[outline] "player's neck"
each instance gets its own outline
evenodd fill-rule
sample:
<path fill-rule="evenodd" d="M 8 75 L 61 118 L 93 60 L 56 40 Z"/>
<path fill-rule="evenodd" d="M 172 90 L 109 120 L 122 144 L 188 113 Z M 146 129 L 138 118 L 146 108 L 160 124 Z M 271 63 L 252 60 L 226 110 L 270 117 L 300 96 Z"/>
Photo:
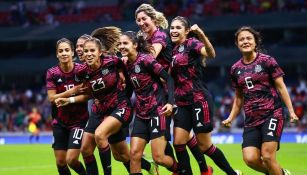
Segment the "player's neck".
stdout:
<path fill-rule="evenodd" d="M 66 72 L 71 72 L 74 66 L 73 62 L 66 62 L 68 63 L 64 63 L 60 64 L 60 67 L 62 71 L 68 73 Z"/>
<path fill-rule="evenodd" d="M 155 27 L 152 27 L 154 28 L 150 31 L 149 31 L 148 35 L 150 39 L 154 33 L 155 33 L 158 28 L 156 25 Z"/>
<path fill-rule="evenodd" d="M 250 52 L 248 53 L 244 53 L 243 56 L 243 60 L 245 64 L 248 64 L 252 62 L 256 59 L 257 55 L 257 53 L 255 52 Z"/>
<path fill-rule="evenodd" d="M 138 54 L 138 52 L 133 52 L 133 54 L 132 52 L 130 56 L 129 54 L 128 60 L 130 63 L 134 63 L 137 58 Z"/>
<path fill-rule="evenodd" d="M 89 66 L 91 70 L 94 70 L 92 71 L 99 69 L 97 68 L 101 68 L 100 67 L 102 63 L 101 64 L 101 59 L 98 60 L 98 61 L 93 64 Z"/>

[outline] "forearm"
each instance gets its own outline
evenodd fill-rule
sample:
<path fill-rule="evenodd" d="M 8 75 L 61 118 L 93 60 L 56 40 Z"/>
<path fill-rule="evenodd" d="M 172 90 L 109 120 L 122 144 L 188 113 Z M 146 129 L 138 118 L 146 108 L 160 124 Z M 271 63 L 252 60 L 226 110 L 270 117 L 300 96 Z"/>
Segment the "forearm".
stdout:
<path fill-rule="evenodd" d="M 238 116 L 241 111 L 242 105 L 243 107 L 243 96 L 242 98 L 241 93 L 237 92 L 236 91 L 236 96 L 235 96 L 231 112 L 229 116 L 229 119 L 232 121 Z"/>
<path fill-rule="evenodd" d="M 278 90 L 280 94 L 282 100 L 288 109 L 288 110 L 290 113 L 294 113 L 294 110 L 292 104 L 291 99 L 285 85 L 284 84 L 282 88 L 281 86 Z"/>
<path fill-rule="evenodd" d="M 48 98 L 51 103 L 54 103 L 55 101 L 55 99 L 62 98 L 67 98 L 73 95 L 71 92 L 72 91 L 67 90 L 69 91 L 65 91 L 61 93 L 55 94 L 50 94 L 52 93 L 49 94 L 48 92 Z"/>
<path fill-rule="evenodd" d="M 198 35 L 199 39 L 203 44 L 204 42 L 206 53 L 207 53 L 207 57 L 211 58 L 215 58 L 216 55 L 215 52 L 214 48 L 211 43 L 207 36 L 203 33 L 205 32 L 200 32 L 196 35 Z"/>

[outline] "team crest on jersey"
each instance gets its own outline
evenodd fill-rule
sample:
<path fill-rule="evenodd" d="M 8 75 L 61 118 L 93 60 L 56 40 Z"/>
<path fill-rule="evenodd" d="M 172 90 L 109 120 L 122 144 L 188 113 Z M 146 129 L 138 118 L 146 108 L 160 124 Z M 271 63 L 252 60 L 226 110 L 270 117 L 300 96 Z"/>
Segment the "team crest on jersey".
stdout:
<path fill-rule="evenodd" d="M 241 73 L 240 69 L 237 73 L 239 76 Z"/>
<path fill-rule="evenodd" d="M 86 74 L 85 77 L 85 79 L 89 79 L 90 78 L 88 74 Z"/>
<path fill-rule="evenodd" d="M 109 70 L 108 69 L 104 69 L 100 72 L 104 75 L 105 75 L 109 73 Z"/>
<path fill-rule="evenodd" d="M 180 45 L 178 49 L 179 52 L 183 52 L 185 48 L 184 49 L 184 45 Z"/>
<path fill-rule="evenodd" d="M 141 70 L 139 65 L 136 65 L 135 68 L 135 73 L 140 73 Z"/>
<path fill-rule="evenodd" d="M 256 65 L 255 68 L 255 72 L 257 72 L 257 73 L 262 71 L 262 66 L 260 65 Z"/>
<path fill-rule="evenodd" d="M 63 81 L 60 77 L 57 81 L 58 83 L 62 83 Z"/>

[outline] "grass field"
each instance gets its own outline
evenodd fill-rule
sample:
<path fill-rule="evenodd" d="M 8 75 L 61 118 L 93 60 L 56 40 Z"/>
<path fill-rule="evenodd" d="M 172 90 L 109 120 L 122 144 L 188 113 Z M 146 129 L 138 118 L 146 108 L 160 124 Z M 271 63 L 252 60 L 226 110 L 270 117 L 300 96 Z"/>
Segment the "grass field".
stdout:
<path fill-rule="evenodd" d="M 57 173 L 53 151 L 50 145 L 42 145 L 35 144 L 31 145 L 0 145 L 0 175 L 56 175 Z M 307 161 L 307 144 L 282 144 L 281 149 L 278 153 L 278 159 L 281 165 L 291 171 L 293 175 L 307 175 L 307 169 L 306 165 Z M 261 174 L 252 170 L 245 165 L 242 159 L 241 149 L 239 144 L 234 144 L 230 145 L 226 144 L 224 145 L 218 145 L 224 152 L 231 164 L 235 169 L 239 169 L 243 171 L 245 175 L 259 175 Z M 121 175 L 128 174 L 122 164 L 113 160 L 112 163 L 112 170 L 114 175 Z M 216 167 L 212 161 L 207 158 L 207 163 L 214 167 L 214 175 L 221 175 L 225 174 Z M 191 158 L 191 164 L 195 175 L 199 175 L 198 165 L 192 156 Z M 167 175 L 171 174 L 164 168 L 160 167 L 160 175 Z M 150 156 L 150 151 L 148 147 L 146 149 L 146 155 Z M 98 160 L 100 170 L 98 171 L 103 175 L 100 164 L 100 161 Z M 75 174 L 73 170 L 71 174 Z M 98 156 L 95 157 L 99 160 Z"/>

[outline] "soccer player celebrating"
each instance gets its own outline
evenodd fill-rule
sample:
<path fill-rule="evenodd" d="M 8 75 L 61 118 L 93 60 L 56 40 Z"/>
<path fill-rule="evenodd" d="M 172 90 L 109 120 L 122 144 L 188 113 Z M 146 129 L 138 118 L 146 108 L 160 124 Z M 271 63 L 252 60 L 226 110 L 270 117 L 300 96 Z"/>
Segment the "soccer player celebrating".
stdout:
<path fill-rule="evenodd" d="M 207 88 L 203 85 L 202 74 L 202 65 L 203 59 L 215 57 L 214 49 L 210 42 L 201 29 L 196 25 L 190 26 L 189 22 L 186 18 L 178 16 L 172 20 L 170 31 L 171 40 L 175 45 L 173 52 L 173 58 L 171 72 L 175 82 L 175 102 L 178 107 L 174 117 L 174 146 L 177 147 L 176 152 L 178 161 L 186 171 L 186 174 L 192 174 L 187 153 L 180 151 L 184 149 L 188 141 L 191 129 L 193 129 L 197 139 L 201 152 L 208 156 L 225 172 L 229 175 L 236 175 L 241 173 L 232 169 L 221 150 L 212 144 L 211 136 L 211 132 L 213 129 L 213 100 Z M 201 174 L 212 174 L 212 169 L 208 167 L 208 171 Z M 199 40 L 193 37 L 188 36 L 193 33 L 196 34 Z"/>
<path fill-rule="evenodd" d="M 99 116 L 92 111 L 92 108 L 95 109 L 94 99 L 89 99 L 89 112 L 90 116 L 84 131 L 81 148 L 81 152 L 85 163 L 88 175 L 98 175 L 98 169 L 96 159 L 94 153 L 96 146 L 95 138 L 94 134 L 97 127 L 101 124 L 101 120 Z M 83 50 L 85 41 L 89 39 L 93 36 L 96 37 L 98 36 L 103 37 L 104 40 L 111 41 L 118 40 L 121 30 L 115 27 L 105 27 L 103 28 L 99 28 L 93 31 L 91 35 L 83 35 L 77 40 L 77 44 L 76 51 L 79 57 L 80 61 L 85 62 L 85 56 Z M 110 149 L 104 149 L 102 150 L 98 148 L 100 158 L 104 173 L 104 175 L 111 175 L 112 170 L 111 165 L 111 153 Z M 117 42 L 113 42 L 113 43 L 109 45 L 105 54 L 109 53 L 113 55 L 112 48 L 117 46 Z M 100 103 L 96 99 L 96 103 Z"/>
<path fill-rule="evenodd" d="M 126 89 L 120 78 L 119 72 L 125 68 L 118 57 L 111 55 L 102 55 L 106 50 L 107 46 L 103 45 L 102 44 L 99 39 L 93 37 L 85 41 L 84 46 L 84 52 L 86 60 L 86 64 L 78 76 L 78 79 L 84 82 L 85 87 L 84 90 L 94 98 L 100 101 L 96 104 L 96 113 L 98 114 L 101 121 L 100 125 L 95 129 L 95 140 L 102 158 L 105 158 L 104 154 L 110 151 L 109 142 L 111 147 L 114 159 L 123 162 L 128 171 L 130 170 L 130 158 L 128 145 L 125 140 L 126 134 L 123 128 L 129 124 L 132 118 L 132 110 L 129 98 L 128 97 Z M 146 160 L 142 159 L 142 167 L 147 170 L 152 174 L 150 170 L 152 165 Z M 58 98 L 58 106 L 64 106 L 68 104 L 69 100 L 68 98 Z M 76 101 L 83 100 L 78 98 Z"/>
<path fill-rule="evenodd" d="M 53 135 L 54 140 L 52 146 L 54 150 L 54 154 L 56 159 L 56 164 L 60 175 L 69 175 L 71 174 L 67 164 L 76 172 L 81 175 L 85 175 L 86 173 L 85 169 L 78 159 L 80 153 L 81 141 L 83 133 L 83 129 L 88 118 L 87 106 L 87 102 L 79 103 L 75 103 L 76 99 L 85 99 L 88 97 L 81 95 L 70 97 L 74 95 L 68 90 L 82 83 L 75 78 L 83 65 L 73 62 L 74 48 L 72 42 L 65 38 L 62 39 L 58 40 L 56 46 L 56 54 L 59 60 L 59 64 L 47 70 L 46 78 L 48 98 L 52 105 L 52 115 L 53 119 L 52 123 Z M 57 108 L 56 105 L 56 99 L 61 97 L 69 97 L 69 105 Z"/>
<path fill-rule="evenodd" d="M 167 142 L 165 138 L 166 126 L 166 117 L 171 116 L 174 102 L 173 93 L 174 86 L 172 78 L 154 58 L 151 54 L 151 45 L 148 45 L 146 41 L 142 35 L 136 35 L 136 32 L 124 32 L 120 38 L 119 47 L 122 56 L 126 56 L 128 59 L 127 64 L 128 74 L 133 85 L 136 96 L 136 116 L 131 136 L 131 149 L 130 153 L 131 157 L 130 170 L 131 175 L 137 175 L 141 174 L 141 159 L 146 145 L 151 139 L 151 147 L 153 159 L 156 163 L 165 167 L 172 172 L 177 172 L 177 163 L 175 159 L 170 156 L 165 155 L 165 149 Z M 167 82 L 168 92 L 169 92 L 168 101 L 166 101 L 166 96 L 160 78 Z"/>
<path fill-rule="evenodd" d="M 243 135 L 243 141 L 242 145 L 243 151 L 243 158 L 248 166 L 257 171 L 272 175 L 277 175 L 290 174 L 289 171 L 281 168 L 276 159 L 276 152 L 279 148 L 279 144 L 283 128 L 284 122 L 282 104 L 281 100 L 284 102 L 288 109 L 291 120 L 293 122 L 298 120 L 293 108 L 290 98 L 283 80 L 284 73 L 273 57 L 261 53 L 261 34 L 250 27 L 241 27 L 235 34 L 235 42 L 237 46 L 242 54 L 242 58 L 233 65 L 231 69 L 231 79 L 232 85 L 235 89 L 235 96 L 233 106 L 229 117 L 223 121 L 224 125 L 229 126 L 239 113 L 243 105 L 245 113 L 245 123 Z"/>
<path fill-rule="evenodd" d="M 152 53 L 158 62 L 163 66 L 166 71 L 169 71 L 170 66 L 172 59 L 172 53 L 173 45 L 170 39 L 169 33 L 167 30 L 168 26 L 168 22 L 164 15 L 160 12 L 154 9 L 151 5 L 147 4 L 141 4 L 137 9 L 135 13 L 136 22 L 148 42 L 148 43 L 152 45 L 154 49 L 153 49 Z M 199 165 L 201 172 L 207 172 L 207 167 L 206 162 L 204 156 L 200 153 L 196 138 L 191 134 L 187 145 L 190 149 L 193 155 L 196 159 Z M 171 139 L 170 132 L 170 128 L 171 118 L 166 118 L 167 124 L 167 132 L 166 137 L 169 142 Z M 174 157 L 173 152 L 171 145 L 167 142 L 166 150 L 166 154 Z M 165 88 L 165 89 L 167 93 L 167 88 Z M 181 151 L 186 151 L 185 149 Z"/>
<path fill-rule="evenodd" d="M 75 50 L 78 56 L 80 62 L 83 63 L 85 62 L 85 59 L 83 53 L 84 42 L 88 39 L 90 39 L 91 36 L 86 34 L 81 35 L 78 39 L 77 38 L 76 49 Z"/>

